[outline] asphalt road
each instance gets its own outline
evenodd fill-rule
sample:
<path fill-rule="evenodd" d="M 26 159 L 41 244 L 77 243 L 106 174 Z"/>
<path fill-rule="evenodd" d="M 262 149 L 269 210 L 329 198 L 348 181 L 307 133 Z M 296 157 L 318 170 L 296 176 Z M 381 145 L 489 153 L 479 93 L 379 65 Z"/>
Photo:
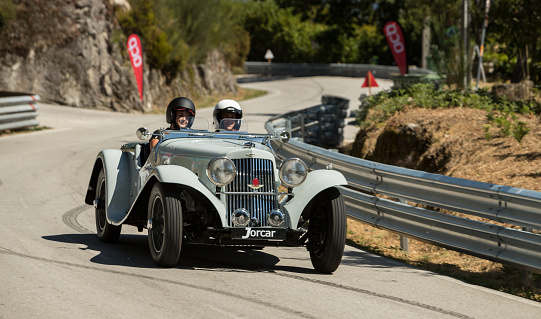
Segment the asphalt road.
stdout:
<path fill-rule="evenodd" d="M 134 132 L 141 125 L 153 129 L 164 125 L 164 115 L 139 115 L 114 113 L 40 104 L 38 121 L 54 129 L 33 133 L 0 137 L 0 212 L 3 227 L 0 233 L 0 318 L 246 318 L 518 318 L 540 318 L 541 304 L 495 291 L 475 286 L 348 247 L 341 265 L 333 275 L 317 274 L 312 268 L 307 251 L 303 248 L 265 248 L 261 250 L 240 250 L 224 247 L 184 246 L 179 264 L 171 269 L 157 268 L 152 261 L 147 244 L 146 233 L 138 233 L 135 228 L 125 227 L 117 245 L 101 244 L 95 233 L 93 207 L 84 204 L 84 197 L 93 162 L 100 149 L 117 148 L 124 143 L 137 140 Z M 269 116 L 318 104 L 322 94 L 332 94 L 351 98 L 351 109 L 357 108 L 362 79 L 318 77 L 314 78 L 295 78 L 246 84 L 251 87 L 269 90 L 269 95 L 240 103 L 254 132 L 264 132 L 263 124 Z M 198 110 L 198 115 L 211 119 L 211 109 Z"/>

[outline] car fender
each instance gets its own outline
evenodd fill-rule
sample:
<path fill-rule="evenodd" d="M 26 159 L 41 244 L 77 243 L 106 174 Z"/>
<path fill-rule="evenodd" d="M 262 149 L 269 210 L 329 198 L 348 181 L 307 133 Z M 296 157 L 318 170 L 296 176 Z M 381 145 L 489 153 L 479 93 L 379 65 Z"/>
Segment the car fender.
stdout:
<path fill-rule="evenodd" d="M 347 181 L 343 175 L 339 172 L 334 170 L 327 170 L 323 169 L 321 170 L 316 170 L 308 173 L 305 182 L 292 190 L 294 197 L 284 205 L 285 210 L 288 212 L 293 228 L 295 228 L 296 224 L 305 208 L 312 199 L 322 191 L 329 188 L 341 185 L 347 185 Z"/>
<path fill-rule="evenodd" d="M 97 185 L 97 180 L 100 170 L 103 168 L 105 174 L 106 194 L 106 215 L 109 223 L 116 224 L 125 217 L 130 205 L 130 193 L 131 179 L 130 156 L 128 153 L 113 149 L 104 149 L 98 154 L 91 177 L 85 200 L 86 204 L 93 204 L 95 196 L 95 192 Z"/>
<path fill-rule="evenodd" d="M 161 165 L 154 168 L 146 181 L 139 194 L 148 194 L 156 180 L 161 183 L 175 184 L 189 187 L 206 197 L 216 209 L 223 225 L 226 225 L 226 209 L 222 202 L 200 181 L 199 177 L 190 170 L 184 167 L 175 165 Z M 137 208 L 146 210 L 147 201 L 143 203 L 139 195 L 134 203 L 130 212 Z"/>

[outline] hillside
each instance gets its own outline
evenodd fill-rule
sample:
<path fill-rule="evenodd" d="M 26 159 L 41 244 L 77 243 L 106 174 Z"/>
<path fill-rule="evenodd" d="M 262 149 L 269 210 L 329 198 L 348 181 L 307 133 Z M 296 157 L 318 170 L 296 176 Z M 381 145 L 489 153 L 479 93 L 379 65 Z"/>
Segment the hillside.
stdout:
<path fill-rule="evenodd" d="M 352 146 L 351 155 L 375 161 L 454 177 L 527 189 L 541 191 L 541 185 L 538 179 L 541 175 L 541 124 L 537 116 L 519 115 L 519 120 L 527 123 L 531 130 L 519 144 L 515 138 L 502 136 L 493 125 L 486 135 L 484 127 L 489 124 L 486 118 L 487 111 L 465 108 L 453 108 L 451 109 L 406 109 L 392 116 L 385 124 L 376 129 L 359 131 L 355 142 Z"/>
<path fill-rule="evenodd" d="M 209 96 L 236 93 L 237 88 L 234 77 L 222 54 L 216 50 L 207 53 L 207 57 L 203 63 L 188 65 L 184 72 L 174 78 L 168 78 L 159 70 L 149 68 L 145 59 L 143 76 L 144 80 L 144 103 L 140 101 L 136 82 L 126 48 L 127 34 L 121 29 L 115 13 L 118 7 L 112 4 L 123 1 L 97 0 L 65 1 L 61 0 L 36 1 L 32 0 L 10 0 L 12 12 L 11 19 L 5 24 L 0 23 L 0 91 L 13 91 L 37 94 L 43 99 L 74 107 L 95 108 L 126 112 L 140 111 L 147 112 L 157 108 L 164 108 L 172 98 L 179 96 L 187 96 L 194 99 L 203 99 Z"/>

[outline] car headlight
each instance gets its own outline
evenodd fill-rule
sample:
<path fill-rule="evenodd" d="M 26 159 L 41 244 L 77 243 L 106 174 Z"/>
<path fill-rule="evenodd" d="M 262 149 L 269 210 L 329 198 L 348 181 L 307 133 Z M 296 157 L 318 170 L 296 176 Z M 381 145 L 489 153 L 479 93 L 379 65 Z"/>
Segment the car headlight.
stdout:
<path fill-rule="evenodd" d="M 308 169 L 304 162 L 297 158 L 291 158 L 283 162 L 280 168 L 279 172 L 279 176 L 281 180 L 286 186 L 290 187 L 294 187 L 298 186 L 304 182 L 306 178 Z"/>
<path fill-rule="evenodd" d="M 283 225 L 285 220 L 285 216 L 284 215 L 279 209 L 277 209 L 270 211 L 267 215 L 267 221 L 270 226 L 279 227 Z"/>
<path fill-rule="evenodd" d="M 212 183 L 220 187 L 230 183 L 234 179 L 236 175 L 236 168 L 233 162 L 229 159 L 225 157 L 217 157 L 210 161 L 207 167 L 207 175 Z"/>

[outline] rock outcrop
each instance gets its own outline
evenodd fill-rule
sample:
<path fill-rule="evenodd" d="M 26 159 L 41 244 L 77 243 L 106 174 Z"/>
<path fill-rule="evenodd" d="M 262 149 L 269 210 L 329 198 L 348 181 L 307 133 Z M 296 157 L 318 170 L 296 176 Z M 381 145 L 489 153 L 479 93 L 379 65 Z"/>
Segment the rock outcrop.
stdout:
<path fill-rule="evenodd" d="M 235 92 L 236 88 L 234 76 L 218 51 L 211 52 L 203 65 L 192 65 L 176 78 L 168 81 L 160 71 L 144 67 L 144 105 L 139 99 L 137 87 L 125 45 L 119 40 L 122 34 L 115 17 L 113 0 L 50 0 L 46 1 L 32 0 L 11 0 L 18 15 L 0 30 L 0 90 L 34 93 L 40 95 L 42 99 L 76 107 L 107 109 L 124 112 L 139 111 L 148 111 L 156 107 L 164 107 L 174 96 L 192 96 L 222 95 Z"/>

